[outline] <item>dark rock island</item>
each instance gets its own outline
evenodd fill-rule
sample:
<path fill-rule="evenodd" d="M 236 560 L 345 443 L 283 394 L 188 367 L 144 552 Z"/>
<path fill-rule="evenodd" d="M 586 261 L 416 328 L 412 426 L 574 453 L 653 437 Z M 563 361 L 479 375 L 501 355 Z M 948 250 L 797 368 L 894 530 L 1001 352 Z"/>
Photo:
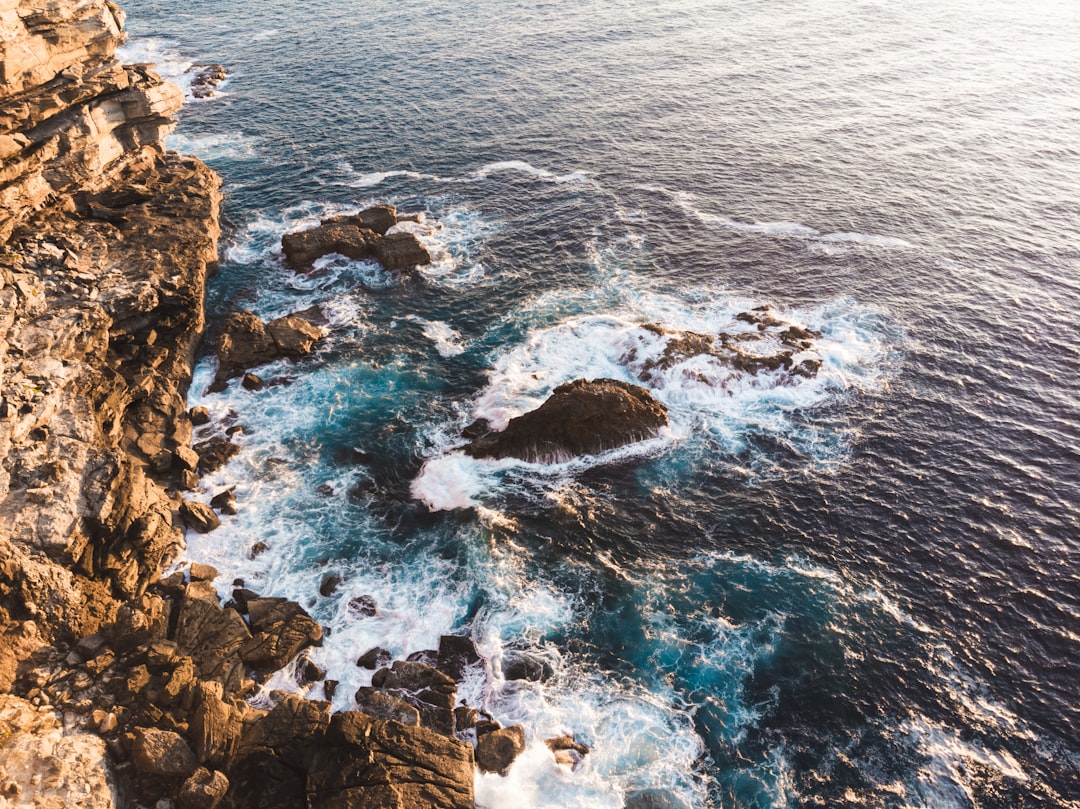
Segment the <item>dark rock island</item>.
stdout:
<path fill-rule="evenodd" d="M 598 453 L 654 437 L 668 424 L 667 409 L 642 387 L 611 379 L 579 380 L 559 386 L 540 407 L 511 420 L 503 431 L 482 433 L 463 449 L 465 453 L 476 458 L 500 458 L 513 457 L 532 462 L 561 462 L 578 455 Z M 473 425 L 470 433 L 483 432 L 483 425 Z"/>

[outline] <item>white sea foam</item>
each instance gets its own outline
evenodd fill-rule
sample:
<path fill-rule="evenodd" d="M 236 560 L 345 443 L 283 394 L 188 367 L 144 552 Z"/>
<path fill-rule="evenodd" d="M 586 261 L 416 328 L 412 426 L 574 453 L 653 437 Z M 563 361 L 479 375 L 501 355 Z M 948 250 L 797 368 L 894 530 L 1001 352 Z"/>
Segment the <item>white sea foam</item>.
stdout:
<path fill-rule="evenodd" d="M 444 357 L 452 357 L 460 355 L 465 351 L 465 347 L 461 342 L 461 335 L 446 323 L 442 321 L 430 321 L 415 315 L 411 315 L 406 318 L 421 326 L 423 335 L 434 343 L 439 354 Z"/>
<path fill-rule="evenodd" d="M 847 254 L 855 247 L 897 250 L 916 249 L 916 245 L 902 238 L 891 236 L 843 231 L 825 232 L 799 222 L 785 221 L 748 221 L 720 214 L 711 213 L 700 208 L 697 195 L 683 191 L 674 191 L 659 185 L 640 185 L 640 189 L 664 195 L 676 202 L 687 216 L 709 226 L 769 237 L 799 239 L 805 241 L 810 249 L 823 254 Z"/>
<path fill-rule="evenodd" d="M 215 133 L 196 136 L 192 136 L 182 132 L 174 132 L 165 139 L 167 147 L 185 154 L 192 154 L 210 162 L 221 159 L 246 160 L 258 158 L 261 139 L 237 132 L 224 134 Z"/>
<path fill-rule="evenodd" d="M 222 89 L 228 84 L 228 78 L 215 89 L 213 94 L 205 98 L 195 98 L 192 94 L 192 81 L 197 64 L 194 59 L 181 51 L 179 43 L 165 38 L 157 37 L 133 37 L 116 50 L 117 57 L 124 64 L 153 64 L 158 74 L 178 85 L 184 93 L 187 103 L 208 101 L 222 95 Z"/>
<path fill-rule="evenodd" d="M 346 163 L 341 163 L 339 167 L 345 177 L 345 184 L 355 188 L 372 188 L 382 184 L 387 180 L 395 178 L 402 177 L 418 180 L 426 179 L 439 180 L 440 178 L 408 170 L 394 170 L 377 172 L 359 173 Z"/>
<path fill-rule="evenodd" d="M 806 359 L 822 363 L 816 377 L 804 378 L 781 371 L 739 372 L 715 356 L 693 356 L 665 367 L 658 364 L 671 336 L 641 327 L 656 322 L 669 330 L 751 337 L 746 349 L 767 354 L 782 347 L 775 337 L 735 318 L 747 302 L 689 294 L 690 301 L 637 289 L 630 308 L 607 315 L 591 314 L 567 318 L 553 326 L 533 330 L 522 343 L 494 357 L 487 386 L 480 392 L 460 423 L 443 429 L 444 436 L 455 436 L 468 421 L 484 417 L 494 430 L 503 430 L 511 418 L 540 406 L 556 386 L 576 379 L 613 378 L 645 386 L 668 408 L 670 428 L 661 439 L 677 442 L 704 431 L 726 451 L 735 454 L 744 448 L 748 436 L 757 433 L 780 435 L 817 461 L 827 463 L 843 451 L 842 443 L 831 439 L 818 428 L 796 423 L 802 412 L 839 399 L 849 392 L 876 388 L 880 380 L 887 348 L 875 316 L 842 299 L 809 312 L 779 313 L 784 323 L 804 324 L 821 332 L 810 349 L 792 357 L 796 363 Z M 460 439 L 435 440 L 436 450 L 414 485 L 414 494 L 435 509 L 435 502 L 454 502 L 456 507 L 480 502 L 501 480 L 506 467 L 456 457 L 452 451 Z M 533 469 L 532 475 L 558 481 L 576 465 L 609 461 L 605 458 L 573 460 L 569 466 Z M 623 451 L 654 453 L 656 446 L 648 445 Z"/>
<path fill-rule="evenodd" d="M 577 171 L 561 174 L 537 167 L 525 161 L 519 160 L 506 160 L 485 164 L 470 174 L 456 177 L 446 177 L 434 174 L 404 169 L 394 169 L 379 171 L 359 172 L 349 162 L 342 161 L 337 165 L 343 184 L 357 188 L 371 188 L 382 184 L 388 180 L 400 178 L 444 184 L 453 184 L 483 182 L 501 174 L 515 174 L 524 175 L 542 182 L 558 184 L 584 184 L 593 182 L 586 171 Z"/>
<path fill-rule="evenodd" d="M 577 184 L 591 182 L 587 172 L 577 171 L 560 175 L 545 169 L 536 167 L 526 161 L 518 160 L 508 160 L 490 163 L 483 166 L 471 175 L 468 179 L 472 181 L 479 181 L 488 179 L 494 175 L 504 173 L 520 173 L 547 182 L 551 182 L 559 184 L 573 183 Z"/>

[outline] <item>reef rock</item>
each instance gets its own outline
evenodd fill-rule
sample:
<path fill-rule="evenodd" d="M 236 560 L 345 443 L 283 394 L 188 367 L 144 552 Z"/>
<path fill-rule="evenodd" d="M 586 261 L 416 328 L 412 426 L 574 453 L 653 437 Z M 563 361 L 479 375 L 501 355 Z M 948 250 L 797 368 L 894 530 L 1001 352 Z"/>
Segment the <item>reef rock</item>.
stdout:
<path fill-rule="evenodd" d="M 191 94 L 194 98 L 203 99 L 213 97 L 219 85 L 227 78 L 228 72 L 224 66 L 216 63 L 194 65 L 187 71 L 193 74 L 190 83 Z"/>
<path fill-rule="evenodd" d="M 559 386 L 539 408 L 510 420 L 505 430 L 481 436 L 464 448 L 466 454 L 478 458 L 499 458 L 514 457 L 533 462 L 560 462 L 582 454 L 594 454 L 654 437 L 668 422 L 666 407 L 654 399 L 648 391 L 638 386 L 612 379 L 597 379 L 591 381 L 579 380 Z"/>
<path fill-rule="evenodd" d="M 715 334 L 670 330 L 655 324 L 642 325 L 631 334 L 622 361 L 644 383 L 657 388 L 686 382 L 726 390 L 750 377 L 771 374 L 773 384 L 789 384 L 801 378 L 815 378 L 821 366 L 821 360 L 815 350 L 820 333 L 801 325 L 783 320 L 767 305 L 738 314 L 728 330 Z"/>

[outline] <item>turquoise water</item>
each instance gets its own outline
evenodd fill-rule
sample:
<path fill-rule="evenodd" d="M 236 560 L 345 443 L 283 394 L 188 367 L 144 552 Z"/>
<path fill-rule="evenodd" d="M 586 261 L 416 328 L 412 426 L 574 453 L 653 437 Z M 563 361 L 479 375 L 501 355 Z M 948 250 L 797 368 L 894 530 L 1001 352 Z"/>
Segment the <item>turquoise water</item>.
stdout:
<path fill-rule="evenodd" d="M 179 77 L 191 62 L 222 61 L 232 72 L 219 97 L 187 104 L 171 146 L 203 156 L 225 179 L 223 264 L 211 287 L 211 321 L 242 307 L 268 318 L 319 303 L 331 332 L 313 358 L 263 368 L 269 389 L 206 394 L 214 361 L 201 361 L 191 395 L 223 424 L 242 423 L 244 453 L 203 483 L 199 498 L 235 485 L 241 512 L 207 537 L 189 537 L 189 553 L 259 591 L 299 599 L 331 632 L 316 658 L 341 684 L 334 705 L 344 709 L 370 676 L 354 659 L 376 644 L 400 656 L 435 647 L 444 632 L 470 633 L 486 662 L 460 689 L 466 700 L 526 729 L 528 749 L 507 777 L 477 776 L 477 805 L 492 807 L 1076 806 L 1080 785 L 1078 530 L 1080 422 L 1078 359 L 1080 132 L 1080 11 L 1070 2 L 998 3 L 755 2 L 526 4 L 279 4 L 224 9 L 204 3 L 128 2 L 129 55 Z M 738 312 L 768 303 L 782 318 L 820 331 L 821 375 L 792 385 L 698 368 L 648 380 L 671 414 L 671 430 L 642 446 L 556 465 L 472 461 L 458 452 L 460 429 L 480 415 L 499 423 L 538 404 L 559 383 L 583 376 L 640 380 L 641 323 L 695 331 L 734 330 Z M 394 278 L 372 264 L 329 258 L 308 278 L 281 263 L 280 234 L 377 201 L 425 215 L 415 229 L 437 259 L 414 277 Z M 557 765 L 542 740 L 569 732 L 593 749 L 575 770 Z M 546 682 L 505 681 L 502 666 L 526 654 L 551 670 Z M 358 595 L 375 599 L 374 617 L 349 608 Z M 343 578 L 335 594 L 318 595 L 328 574 Z M 301 688 L 287 671 L 265 687 Z"/>

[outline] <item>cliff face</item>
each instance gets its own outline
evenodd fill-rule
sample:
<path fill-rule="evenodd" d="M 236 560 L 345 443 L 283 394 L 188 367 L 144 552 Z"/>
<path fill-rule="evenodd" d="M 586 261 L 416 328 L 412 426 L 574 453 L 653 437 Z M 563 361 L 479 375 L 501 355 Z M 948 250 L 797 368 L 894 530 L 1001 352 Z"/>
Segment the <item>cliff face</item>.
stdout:
<path fill-rule="evenodd" d="M 121 11 L 103 0 L 0 0 L 0 612 L 8 636 L 51 638 L 89 633 L 114 613 L 118 599 L 139 595 L 183 542 L 168 490 L 172 451 L 191 440 L 184 400 L 194 350 L 202 332 L 205 277 L 216 257 L 218 186 L 216 175 L 196 160 L 165 156 L 161 141 L 183 99 L 180 91 L 143 67 L 121 66 L 114 52 L 123 39 Z M 0 685 L 10 685 L 13 661 L 0 648 Z"/>
<path fill-rule="evenodd" d="M 121 66 L 114 53 L 124 38 L 120 9 L 102 0 L 0 0 L 0 691 L 11 691 L 19 670 L 32 655 L 51 654 L 48 645 L 86 635 L 113 620 L 122 601 L 142 594 L 183 544 L 183 530 L 176 515 L 174 453 L 191 441 L 185 399 L 194 352 L 202 333 L 205 278 L 217 258 L 219 179 L 199 161 L 165 154 L 162 144 L 183 94 L 143 66 Z M 63 806 L 109 807 L 117 803 L 103 738 L 84 732 L 77 713 L 54 714 L 48 697 L 20 689 L 33 703 L 1 694 L 4 734 L 0 744 L 0 801 L 6 806 Z"/>
<path fill-rule="evenodd" d="M 161 580 L 161 570 L 183 549 L 184 519 L 205 530 L 219 523 L 210 507 L 182 499 L 222 448 L 240 451 L 219 435 L 190 448 L 194 428 L 184 401 L 204 323 L 205 282 L 217 256 L 219 181 L 200 161 L 165 152 L 162 143 L 183 95 L 143 66 L 121 66 L 114 51 L 123 38 L 121 11 L 103 0 L 0 0 L 0 805 L 97 809 L 175 805 L 183 809 L 317 806 L 468 809 L 473 802 L 474 751 L 463 737 L 499 727 L 456 703 L 454 679 L 421 662 L 378 671 L 363 695 L 368 712 L 330 713 L 330 704 L 274 692 L 270 711 L 248 704 L 258 685 L 322 638 L 322 628 L 297 604 L 240 589 L 222 606 L 206 564 Z M 289 347 L 322 334 L 310 325 L 281 318 Z M 299 658 L 308 689 L 326 673 Z"/>
<path fill-rule="evenodd" d="M 115 48 L 124 41 L 122 13 L 114 4 L 100 0 L 0 0 L 0 243 L 30 213 L 75 191 L 102 188 L 127 164 L 150 163 L 183 100 L 181 91 L 141 66 L 122 66 L 115 56 Z"/>

